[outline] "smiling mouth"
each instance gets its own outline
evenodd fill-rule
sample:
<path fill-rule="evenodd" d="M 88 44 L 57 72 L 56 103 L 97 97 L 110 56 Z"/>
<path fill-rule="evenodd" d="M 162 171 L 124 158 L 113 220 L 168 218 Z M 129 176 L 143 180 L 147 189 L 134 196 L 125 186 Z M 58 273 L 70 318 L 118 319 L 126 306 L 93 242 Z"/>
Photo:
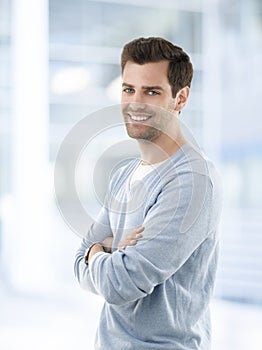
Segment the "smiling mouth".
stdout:
<path fill-rule="evenodd" d="M 131 120 L 134 121 L 139 122 L 146 121 L 151 118 L 151 115 L 138 115 L 128 114 Z"/>

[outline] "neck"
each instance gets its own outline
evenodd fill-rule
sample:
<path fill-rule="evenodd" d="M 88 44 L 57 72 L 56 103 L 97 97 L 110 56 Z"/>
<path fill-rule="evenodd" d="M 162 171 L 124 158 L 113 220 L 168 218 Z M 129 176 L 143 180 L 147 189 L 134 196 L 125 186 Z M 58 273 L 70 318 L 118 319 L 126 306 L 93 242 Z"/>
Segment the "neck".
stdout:
<path fill-rule="evenodd" d="M 178 134 L 175 140 L 167 135 L 161 134 L 157 139 L 152 141 L 142 140 L 138 140 L 139 147 L 140 149 L 141 157 L 143 164 L 154 164 L 165 160 L 171 156 L 181 148 L 186 142 L 186 140 L 181 133 Z"/>

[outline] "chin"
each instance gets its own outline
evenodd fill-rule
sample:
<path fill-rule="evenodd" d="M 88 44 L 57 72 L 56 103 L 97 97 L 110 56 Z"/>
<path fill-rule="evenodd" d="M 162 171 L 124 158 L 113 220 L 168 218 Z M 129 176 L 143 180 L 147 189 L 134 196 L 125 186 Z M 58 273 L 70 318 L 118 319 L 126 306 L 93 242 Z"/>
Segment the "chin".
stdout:
<path fill-rule="evenodd" d="M 153 141 L 161 135 L 161 133 L 159 130 L 152 128 L 149 129 L 149 130 L 142 132 L 144 131 L 135 130 L 131 130 L 131 128 L 127 128 L 127 133 L 130 138 L 136 139 L 138 140 Z"/>

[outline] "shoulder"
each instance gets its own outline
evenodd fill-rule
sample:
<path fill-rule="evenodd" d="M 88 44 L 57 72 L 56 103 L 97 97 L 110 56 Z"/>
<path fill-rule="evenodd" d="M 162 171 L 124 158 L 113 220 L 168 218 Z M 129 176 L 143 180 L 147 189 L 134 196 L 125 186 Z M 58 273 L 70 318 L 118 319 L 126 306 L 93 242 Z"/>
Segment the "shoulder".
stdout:
<path fill-rule="evenodd" d="M 222 189 L 220 176 L 215 166 L 205 155 L 202 151 L 189 144 L 186 144 L 166 161 L 164 165 L 159 171 L 159 186 L 160 190 L 159 193 L 174 193 L 178 191 L 180 196 L 191 201 L 192 197 L 196 202 L 201 198 L 221 203 L 222 197 Z"/>
<path fill-rule="evenodd" d="M 173 179 L 183 177 L 181 178 L 200 177 L 204 176 L 209 183 L 214 184 L 220 181 L 219 179 L 220 177 L 218 172 L 215 166 L 211 160 L 207 158 L 205 154 L 199 149 L 190 144 L 183 145 L 178 151 L 167 160 L 165 165 L 163 168 L 163 172 L 168 178 Z"/>

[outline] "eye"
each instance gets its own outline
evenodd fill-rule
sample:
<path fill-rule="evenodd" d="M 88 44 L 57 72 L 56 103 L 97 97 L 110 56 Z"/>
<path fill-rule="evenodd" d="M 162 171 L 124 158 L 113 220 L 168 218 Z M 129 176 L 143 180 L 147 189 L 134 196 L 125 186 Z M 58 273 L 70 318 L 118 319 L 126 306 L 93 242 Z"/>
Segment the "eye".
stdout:
<path fill-rule="evenodd" d="M 154 90 L 149 90 L 148 93 L 150 96 L 159 95 L 160 93 Z"/>
<path fill-rule="evenodd" d="M 123 91 L 124 92 L 129 94 L 130 93 L 134 93 L 134 89 L 132 88 L 124 88 Z"/>

